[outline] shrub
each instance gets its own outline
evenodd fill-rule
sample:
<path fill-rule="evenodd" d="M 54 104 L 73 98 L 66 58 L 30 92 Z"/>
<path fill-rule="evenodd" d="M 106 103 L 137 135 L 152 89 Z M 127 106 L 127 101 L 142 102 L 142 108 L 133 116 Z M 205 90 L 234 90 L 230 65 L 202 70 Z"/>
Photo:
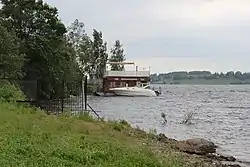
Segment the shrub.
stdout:
<path fill-rule="evenodd" d="M 1 81 L 0 84 L 0 101 L 8 101 L 13 102 L 19 100 L 24 100 L 26 99 L 25 96 L 21 90 L 16 86 L 7 81 Z"/>

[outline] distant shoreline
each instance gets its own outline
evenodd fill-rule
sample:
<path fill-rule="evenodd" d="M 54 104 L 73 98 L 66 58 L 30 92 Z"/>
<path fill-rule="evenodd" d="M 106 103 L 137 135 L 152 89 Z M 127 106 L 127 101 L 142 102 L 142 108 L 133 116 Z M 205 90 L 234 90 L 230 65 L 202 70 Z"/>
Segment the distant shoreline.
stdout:
<path fill-rule="evenodd" d="M 227 83 L 229 84 L 221 83 L 165 83 L 151 82 L 151 84 L 164 85 L 250 85 L 250 83 Z"/>
<path fill-rule="evenodd" d="M 200 85 L 250 85 L 250 73 L 243 73 L 239 71 L 235 72 L 231 71 L 226 73 L 212 73 L 209 71 L 192 71 L 188 72 L 184 71 L 180 71 L 178 72 L 174 72 L 158 74 L 153 74 L 150 76 L 152 85 L 153 84 L 173 84 Z"/>

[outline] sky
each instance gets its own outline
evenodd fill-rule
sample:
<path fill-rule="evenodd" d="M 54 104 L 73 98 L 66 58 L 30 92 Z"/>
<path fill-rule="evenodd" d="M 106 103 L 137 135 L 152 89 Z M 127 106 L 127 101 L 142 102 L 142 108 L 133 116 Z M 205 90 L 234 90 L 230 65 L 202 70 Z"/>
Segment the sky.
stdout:
<path fill-rule="evenodd" d="M 93 28 L 103 32 L 103 37 L 108 43 L 109 50 L 111 48 L 115 40 L 120 40 L 123 45 L 125 52 L 128 61 L 134 61 L 139 67 L 139 69 L 150 67 L 151 72 L 161 73 L 166 72 L 184 70 L 188 71 L 195 70 L 209 70 L 213 72 L 239 71 L 250 72 L 250 0 L 127 0 L 125 1 L 117 0 L 46 0 L 46 2 L 58 8 L 60 18 L 66 25 L 70 25 L 76 18 L 85 23 L 86 32 L 91 35 Z"/>

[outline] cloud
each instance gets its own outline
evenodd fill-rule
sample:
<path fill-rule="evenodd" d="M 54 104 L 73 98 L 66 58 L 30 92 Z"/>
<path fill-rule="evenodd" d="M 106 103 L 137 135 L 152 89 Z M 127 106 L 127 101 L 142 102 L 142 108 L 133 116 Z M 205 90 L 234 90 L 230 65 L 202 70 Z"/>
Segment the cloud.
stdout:
<path fill-rule="evenodd" d="M 249 71 L 249 67 L 250 57 L 246 57 L 239 59 L 226 59 L 222 57 L 212 58 L 202 57 L 204 58 L 194 57 L 162 57 L 147 57 L 145 58 L 131 58 L 132 61 L 136 62 L 136 65 L 140 67 L 138 68 L 141 70 L 145 69 L 146 71 L 150 66 L 151 73 L 161 73 L 175 71 L 183 71 L 204 70 L 208 70 L 214 72 L 219 72 L 236 71 L 240 70 L 241 71 Z M 131 70 L 135 69 L 131 66 L 126 67 L 127 70 Z"/>
<path fill-rule="evenodd" d="M 77 18 L 85 22 L 87 28 L 90 33 L 93 28 L 102 29 L 107 38 L 113 40 L 121 37 L 125 42 L 156 37 L 181 36 L 187 36 L 194 35 L 206 38 L 210 36 L 203 32 L 210 32 L 216 35 L 221 34 L 221 31 L 225 31 L 231 33 L 233 29 L 250 24 L 245 22 L 250 21 L 250 10 L 248 10 L 250 6 L 250 1 L 246 0 L 188 0 L 177 0 L 173 1 L 167 0 L 159 0 L 155 1 L 151 0 L 138 0 L 134 1 L 130 0 L 124 1 L 106 0 L 108 1 L 92 0 L 76 0 L 68 1 L 64 0 L 60 1 L 52 0 L 46 0 L 50 3 L 58 7 L 59 9 L 60 15 L 65 23 L 68 24 Z M 202 29 L 202 33 L 198 32 Z"/>
<path fill-rule="evenodd" d="M 91 34 L 93 28 L 103 31 L 104 38 L 109 42 L 109 49 L 113 43 L 117 38 L 123 43 L 127 56 L 128 60 L 136 60 L 150 63 L 154 72 L 161 72 L 168 69 L 168 65 L 163 65 L 162 62 L 166 63 L 171 62 L 171 69 L 191 69 L 192 66 L 195 69 L 208 69 L 222 71 L 226 69 L 231 69 L 250 70 L 244 63 L 250 53 L 250 44 L 249 40 L 250 36 L 250 0 L 151 0 L 129 0 L 125 1 L 109 0 L 104 1 L 98 0 L 63 0 L 59 1 L 55 0 L 47 0 L 47 2 L 57 7 L 62 20 L 68 25 L 77 18 L 86 24 L 87 33 Z M 230 63 L 225 63 L 226 60 L 232 62 Z M 216 63 L 222 60 L 224 63 Z M 182 63 L 173 63 L 175 62 L 184 62 Z"/>
<path fill-rule="evenodd" d="M 160 3 L 154 3 L 152 0 L 149 8 L 148 8 L 153 19 L 164 20 L 172 19 L 177 20 L 182 23 L 186 25 L 188 24 L 191 25 L 195 24 L 197 26 L 208 26 L 229 25 L 233 23 L 230 21 L 247 20 L 250 13 L 249 8 L 250 2 L 247 0 L 191 0 L 187 1 L 179 0 L 174 1 L 176 2 L 164 1 L 160 1 Z"/>

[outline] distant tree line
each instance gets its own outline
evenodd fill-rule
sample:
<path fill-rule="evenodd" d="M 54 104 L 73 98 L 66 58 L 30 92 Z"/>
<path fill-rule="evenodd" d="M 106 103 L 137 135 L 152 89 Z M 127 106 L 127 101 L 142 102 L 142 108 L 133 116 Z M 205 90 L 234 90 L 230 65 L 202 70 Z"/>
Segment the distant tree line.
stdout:
<path fill-rule="evenodd" d="M 58 13 L 58 9 L 49 5 L 41 0 L 0 0 L 1 4 L 0 15 L 0 78 L 12 78 L 28 80 L 34 80 L 38 81 L 38 98 L 43 99 L 52 99 L 62 95 L 63 90 L 66 94 L 76 93 L 84 75 L 87 75 L 91 78 L 102 78 L 105 72 L 106 64 L 109 59 L 113 61 L 124 61 L 125 57 L 120 40 L 116 41 L 110 53 L 107 50 L 107 43 L 103 38 L 102 32 L 94 29 L 92 35 L 88 36 L 85 32 L 84 23 L 76 19 L 69 27 L 66 27 L 59 18 Z M 112 68 L 121 71 L 124 67 L 116 66 Z"/>
<path fill-rule="evenodd" d="M 175 80 L 187 80 L 198 79 L 202 79 L 211 80 L 224 78 L 225 79 L 230 79 L 228 78 L 235 79 L 242 80 L 242 81 L 250 79 L 250 73 L 243 73 L 239 71 L 235 72 L 234 71 L 230 71 L 225 73 L 219 73 L 217 72 L 213 73 L 209 71 L 189 71 L 191 72 L 183 71 L 179 71 L 177 72 L 173 72 L 157 74 L 153 74 L 151 75 L 151 79 L 154 83 L 154 81 Z"/>

